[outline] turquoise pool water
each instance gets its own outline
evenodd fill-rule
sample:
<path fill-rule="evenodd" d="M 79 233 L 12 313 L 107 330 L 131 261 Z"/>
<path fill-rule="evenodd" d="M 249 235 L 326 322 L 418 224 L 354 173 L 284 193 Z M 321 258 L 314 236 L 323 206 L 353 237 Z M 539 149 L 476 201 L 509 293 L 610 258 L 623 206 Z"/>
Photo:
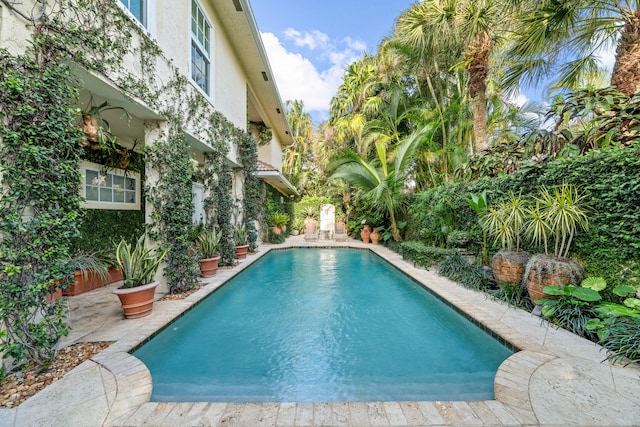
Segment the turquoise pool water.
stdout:
<path fill-rule="evenodd" d="M 346 249 L 296 249 L 272 251 L 229 282 L 133 353 L 149 368 L 153 382 L 152 401 L 261 402 L 397 401 L 436 400 L 476 400 L 493 399 L 493 382 L 497 368 L 512 352 L 461 315 L 370 251 Z"/>

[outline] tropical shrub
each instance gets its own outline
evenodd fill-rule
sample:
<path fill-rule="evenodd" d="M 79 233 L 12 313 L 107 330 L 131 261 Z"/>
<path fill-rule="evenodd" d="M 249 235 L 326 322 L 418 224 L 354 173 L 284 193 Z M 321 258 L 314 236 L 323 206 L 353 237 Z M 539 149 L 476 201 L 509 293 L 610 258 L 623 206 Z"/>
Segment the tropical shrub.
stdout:
<path fill-rule="evenodd" d="M 452 249 L 441 248 L 425 245 L 419 242 L 408 241 L 406 242 L 402 242 L 399 246 L 399 251 L 403 258 L 411 261 L 415 264 L 427 268 L 435 266 L 442 262 L 447 257 L 456 254 L 458 250 Z"/>
<path fill-rule="evenodd" d="M 438 273 L 469 288 L 479 290 L 486 290 L 489 286 L 489 282 L 483 270 L 480 266 L 470 263 L 458 254 L 454 254 L 445 258 L 439 265 Z"/>

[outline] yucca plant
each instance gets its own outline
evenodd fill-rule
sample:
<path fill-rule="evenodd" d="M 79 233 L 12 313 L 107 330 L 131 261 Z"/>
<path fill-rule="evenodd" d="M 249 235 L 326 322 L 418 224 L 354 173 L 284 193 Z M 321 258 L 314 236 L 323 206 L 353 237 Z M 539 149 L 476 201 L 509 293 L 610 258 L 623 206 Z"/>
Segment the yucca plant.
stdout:
<path fill-rule="evenodd" d="M 542 188 L 540 196 L 536 198 L 536 209 L 530 213 L 530 219 L 525 226 L 530 238 L 535 242 L 545 243 L 545 254 L 548 254 L 548 237 L 552 237 L 554 241 L 554 256 L 563 258 L 567 257 L 577 229 L 588 230 L 589 225 L 587 215 L 585 211 L 586 204 L 584 195 L 575 187 L 564 182 L 560 187 L 555 188 L 551 191 L 546 188 Z"/>
<path fill-rule="evenodd" d="M 512 191 L 507 200 L 500 202 L 497 207 L 488 207 L 484 216 L 482 223 L 483 229 L 499 243 L 503 249 L 519 251 L 521 245 L 522 235 L 524 231 L 528 213 L 525 201 L 522 199 L 521 195 L 516 196 Z"/>
<path fill-rule="evenodd" d="M 209 230 L 205 230 L 198 236 L 197 240 L 203 259 L 213 258 L 217 255 L 218 249 L 222 235 L 222 231 L 217 227 L 212 228 L 214 229 Z"/>
<path fill-rule="evenodd" d="M 134 248 L 123 238 L 116 247 L 115 254 L 117 264 L 123 275 L 123 288 L 131 288 L 141 286 L 153 282 L 157 271 L 161 262 L 167 253 L 167 250 L 161 251 L 160 250 L 147 248 L 145 244 L 145 235 L 141 235 Z"/>
<path fill-rule="evenodd" d="M 234 228 L 234 241 L 236 246 L 243 246 L 248 244 L 248 240 L 249 234 L 244 224 L 242 223 L 238 223 Z"/>

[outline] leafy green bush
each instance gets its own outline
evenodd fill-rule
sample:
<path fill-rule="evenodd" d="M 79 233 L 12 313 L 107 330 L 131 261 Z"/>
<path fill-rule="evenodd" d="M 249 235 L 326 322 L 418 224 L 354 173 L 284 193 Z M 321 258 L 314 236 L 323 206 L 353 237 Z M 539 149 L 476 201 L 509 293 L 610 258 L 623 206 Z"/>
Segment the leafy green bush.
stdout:
<path fill-rule="evenodd" d="M 470 249 L 479 250 L 482 235 L 475 214 L 466 201 L 471 195 L 486 191 L 490 204 L 497 202 L 511 191 L 525 198 L 532 198 L 542 186 L 551 189 L 565 182 L 579 189 L 586 197 L 586 202 L 589 207 L 589 231 L 575 235 L 574 251 L 584 262 L 589 275 L 603 276 L 611 284 L 635 283 L 640 284 L 640 219 L 640 187 L 640 143 L 630 146 L 590 152 L 581 156 L 567 158 L 548 163 L 543 167 L 530 167 L 512 175 L 481 179 L 468 183 L 448 183 L 413 196 L 409 208 L 409 223 L 407 227 L 407 239 L 420 241 L 426 244 L 435 244 L 441 242 L 438 234 L 442 224 L 448 225 L 455 229 L 469 232 L 471 239 Z M 449 205 L 448 214 L 443 214 L 442 204 Z"/>
<path fill-rule="evenodd" d="M 403 257 L 403 258 L 411 261 L 417 265 L 428 268 L 437 265 L 447 257 L 458 253 L 455 249 L 440 248 L 432 246 L 427 246 L 419 242 L 408 241 L 400 243 L 399 252 Z"/>
<path fill-rule="evenodd" d="M 459 283 L 468 288 L 479 290 L 486 290 L 488 287 L 488 280 L 481 267 L 470 263 L 458 254 L 451 255 L 439 264 L 439 274 Z"/>

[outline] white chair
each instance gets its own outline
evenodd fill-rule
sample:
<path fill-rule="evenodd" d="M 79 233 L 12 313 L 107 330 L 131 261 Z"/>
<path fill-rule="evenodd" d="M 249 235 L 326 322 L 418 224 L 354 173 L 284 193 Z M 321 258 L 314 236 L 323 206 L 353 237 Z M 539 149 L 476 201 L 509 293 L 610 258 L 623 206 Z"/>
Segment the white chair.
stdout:
<path fill-rule="evenodd" d="M 336 223 L 334 229 L 333 233 L 333 237 L 335 241 L 346 241 L 348 236 L 345 229 L 345 225 L 344 222 L 338 222 L 340 223 Z"/>

